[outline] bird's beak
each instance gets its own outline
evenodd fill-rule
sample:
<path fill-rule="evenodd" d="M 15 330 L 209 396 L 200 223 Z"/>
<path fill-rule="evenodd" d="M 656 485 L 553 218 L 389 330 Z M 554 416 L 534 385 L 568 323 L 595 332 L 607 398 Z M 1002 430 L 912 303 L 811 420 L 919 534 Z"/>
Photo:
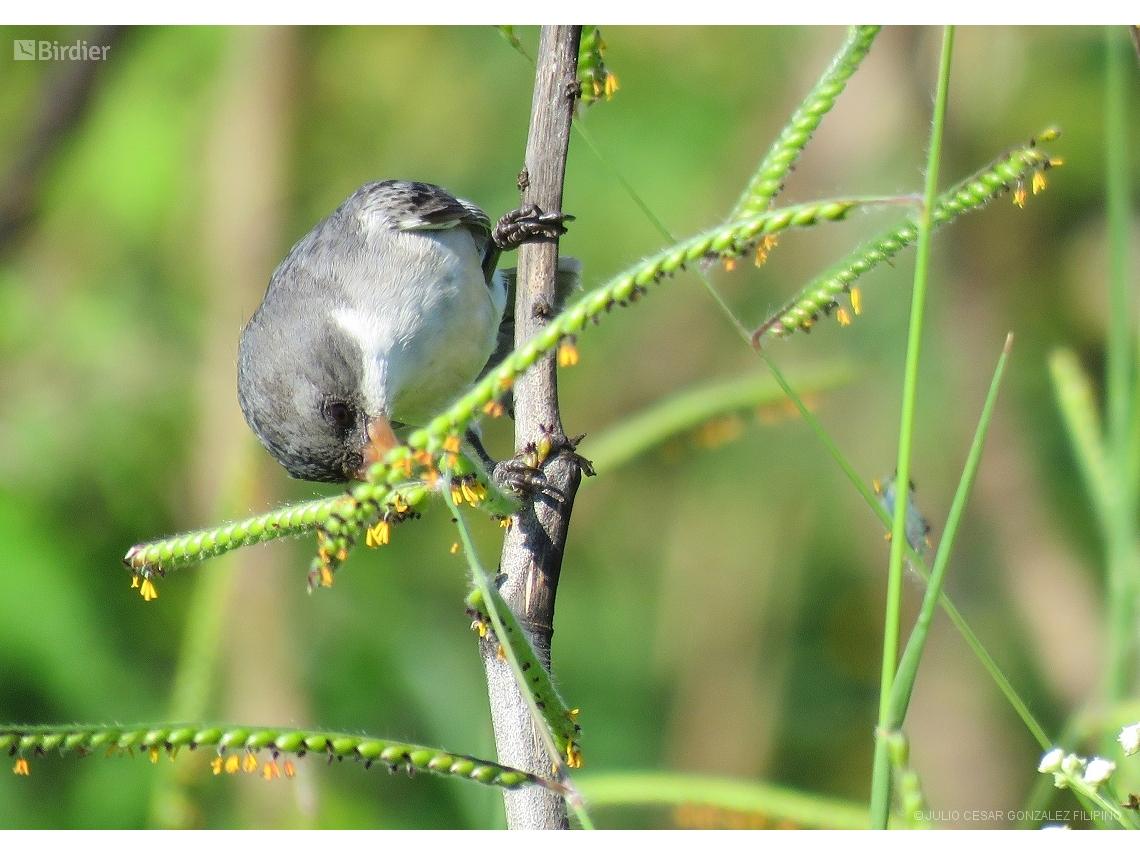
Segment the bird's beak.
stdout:
<path fill-rule="evenodd" d="M 359 470 L 351 475 L 355 478 L 362 481 L 367 479 L 368 472 L 373 465 L 383 459 L 390 450 L 399 444 L 387 417 L 382 414 L 373 419 L 368 425 L 367 430 L 368 441 L 363 450 L 363 463 Z"/>

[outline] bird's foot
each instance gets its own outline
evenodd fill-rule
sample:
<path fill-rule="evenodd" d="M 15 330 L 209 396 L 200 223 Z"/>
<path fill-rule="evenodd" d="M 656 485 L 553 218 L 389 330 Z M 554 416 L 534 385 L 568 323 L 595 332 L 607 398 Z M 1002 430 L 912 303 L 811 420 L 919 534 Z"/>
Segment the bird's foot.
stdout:
<path fill-rule="evenodd" d="M 541 493 L 558 499 L 563 498 L 560 492 L 548 482 L 541 468 L 551 456 L 566 453 L 572 455 L 576 464 L 585 476 L 596 475 L 591 462 L 575 452 L 582 437 L 569 438 L 546 429 L 538 442 L 528 443 L 525 449 L 514 457 L 497 463 L 490 469 L 492 478 L 499 489 L 511 494 L 534 496 Z"/>
<path fill-rule="evenodd" d="M 524 452 L 511 458 L 495 463 L 490 470 L 490 476 L 495 487 L 509 496 L 522 496 L 533 497 L 537 495 L 551 492 L 553 488 L 548 482 L 542 470 L 532 464 L 532 455 Z"/>
<path fill-rule="evenodd" d="M 516 249 L 523 243 L 538 238 L 555 239 L 566 233 L 565 223 L 574 219 L 572 215 L 556 212 L 544 214 L 538 206 L 531 204 L 507 213 L 500 218 L 492 233 L 492 239 L 499 250 L 504 252 Z"/>

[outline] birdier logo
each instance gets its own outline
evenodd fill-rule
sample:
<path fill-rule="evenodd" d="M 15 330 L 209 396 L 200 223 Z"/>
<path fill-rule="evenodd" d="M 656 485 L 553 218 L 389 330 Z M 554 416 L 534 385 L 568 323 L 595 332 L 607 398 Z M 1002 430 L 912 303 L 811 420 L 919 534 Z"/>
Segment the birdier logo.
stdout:
<path fill-rule="evenodd" d="M 72 44 L 61 44 L 55 41 L 28 39 L 13 39 L 13 60 L 78 61 L 96 61 L 107 60 L 111 45 L 90 45 L 84 40 L 77 40 Z"/>

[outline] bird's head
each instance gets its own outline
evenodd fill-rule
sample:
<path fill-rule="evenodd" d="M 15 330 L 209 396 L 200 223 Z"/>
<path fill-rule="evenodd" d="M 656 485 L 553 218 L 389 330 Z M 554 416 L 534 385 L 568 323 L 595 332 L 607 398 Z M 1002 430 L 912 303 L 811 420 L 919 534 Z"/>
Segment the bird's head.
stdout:
<path fill-rule="evenodd" d="M 252 318 L 241 336 L 238 365 L 239 402 L 246 420 L 267 449 L 293 477 L 309 481 L 341 482 L 365 479 L 368 468 L 398 443 L 385 412 L 369 412 L 362 390 L 364 363 L 360 345 L 337 325 L 321 319 L 317 314 L 295 313 L 286 320 L 274 317 L 273 304 L 268 302 Z"/>

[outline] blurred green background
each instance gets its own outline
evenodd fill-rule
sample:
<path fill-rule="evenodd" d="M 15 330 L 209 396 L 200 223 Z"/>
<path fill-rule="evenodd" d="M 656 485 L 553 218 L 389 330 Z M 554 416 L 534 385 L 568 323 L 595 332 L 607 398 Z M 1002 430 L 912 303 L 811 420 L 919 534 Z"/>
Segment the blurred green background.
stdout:
<path fill-rule="evenodd" d="M 256 443 L 237 409 L 234 362 L 239 334 L 288 248 L 365 180 L 396 177 L 438 182 L 497 216 L 515 206 L 531 101 L 532 67 L 492 28 L 137 28 L 122 33 L 98 71 L 87 108 L 53 148 L 43 150 L 35 122 L 65 63 L 0 61 L 0 205 L 10 204 L 13 170 L 33 150 L 47 153 L 20 226 L 4 235 L 0 256 L 0 721 L 34 723 L 165 721 L 195 590 L 205 578 L 227 605 L 205 609 L 222 627 L 205 719 L 328 728 L 412 740 L 480 756 L 494 754 L 482 670 L 462 604 L 467 576 L 443 505 L 395 531 L 390 547 L 355 552 L 332 589 L 304 595 L 313 539 L 268 544 L 167 576 L 149 605 L 130 589 L 121 558 L 131 544 L 336 490 L 291 481 Z M 868 795 L 888 549 L 880 525 L 801 420 L 773 411 L 741 417 L 720 445 L 687 436 L 581 488 L 560 587 L 553 655 L 557 682 L 581 715 L 586 771 L 673 770 L 764 780 L 860 801 Z M 947 589 L 1050 733 L 1095 692 L 1102 655 L 1101 551 L 1047 383 L 1047 352 L 1071 344 L 1100 377 L 1106 321 L 1102 122 L 1104 34 L 1099 28 L 962 28 L 957 32 L 942 186 L 1055 123 L 1064 136 L 1047 148 L 1066 162 L 1021 212 L 1006 197 L 937 234 L 913 476 L 937 540 L 1006 331 L 1018 338 L 949 576 Z M 622 88 L 583 117 L 609 158 L 678 237 L 721 222 L 773 138 L 843 40 L 843 29 L 609 27 L 606 60 Z M 0 827 L 139 827 L 162 815 L 205 827 L 489 827 L 502 822 L 500 793 L 478 785 L 303 759 L 293 781 L 211 775 L 203 755 L 154 766 L 144 758 L 32 758 L 30 778 L 0 773 Z M 566 431 L 594 436 L 675 390 L 764 369 L 692 277 L 680 277 L 580 337 L 581 364 L 561 374 Z M 936 29 L 887 28 L 808 148 L 780 200 L 920 191 L 940 34 Z M 906 727 L 928 800 L 936 810 L 1016 810 L 1034 781 L 1039 750 L 951 626 L 938 615 Z M 913 250 L 862 281 L 865 313 L 846 329 L 831 321 L 768 348 L 782 366 L 850 364 L 855 382 L 813 399 L 818 416 L 866 479 L 890 476 L 894 463 Z M 662 247 L 661 238 L 590 150 L 572 140 L 563 208 L 577 217 L 561 248 L 584 261 L 587 288 Z M 812 276 L 900 215 L 896 207 L 784 237 L 766 266 L 714 271 L 714 280 L 746 324 L 756 325 Z M 607 810 L 594 817 L 603 827 L 674 824 L 669 812 Z M 85 29 L 0 27 L 0 48 L 22 37 L 73 43 Z M 479 521 L 482 555 L 494 566 L 499 530 Z M 492 453 L 507 454 L 506 424 L 489 428 Z M 913 577 L 905 591 L 912 620 L 922 590 Z M 1140 73 L 1128 77 L 1136 117 Z M 518 31 L 533 54 L 538 31 Z"/>

